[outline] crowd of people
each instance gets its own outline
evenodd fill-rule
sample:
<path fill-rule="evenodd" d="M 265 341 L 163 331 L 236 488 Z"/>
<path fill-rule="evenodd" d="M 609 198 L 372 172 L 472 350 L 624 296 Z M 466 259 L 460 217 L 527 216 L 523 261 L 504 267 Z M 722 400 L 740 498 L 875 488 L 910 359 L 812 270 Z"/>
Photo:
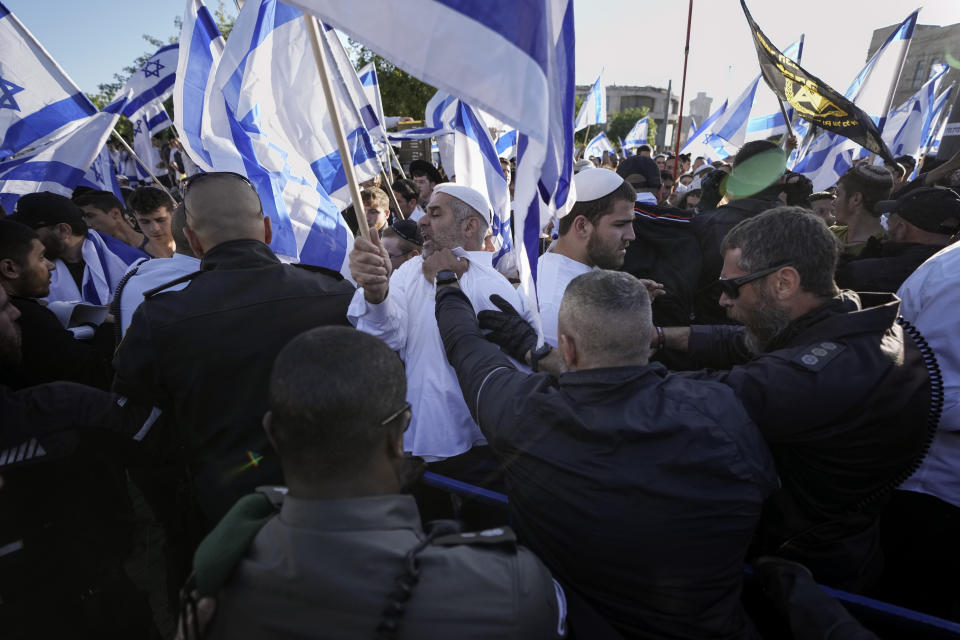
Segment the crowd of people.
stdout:
<path fill-rule="evenodd" d="M 876 638 L 816 583 L 960 621 L 955 538 L 960 532 L 960 414 L 954 278 L 960 275 L 960 155 L 938 165 L 931 158 L 911 181 L 913 166 L 857 164 L 832 189 L 814 194 L 809 180 L 785 169 L 786 154 L 772 141 L 746 143 L 730 163 L 639 151 L 576 162 L 576 205 L 542 231 L 535 300 L 523 295 L 515 262 L 495 264 L 488 198 L 421 159 L 389 183 L 361 184 L 362 211 L 343 212 L 356 236 L 345 273 L 281 261 L 270 247 L 273 229 L 254 186 L 238 173 L 205 173 L 116 194 L 80 188 L 70 197 L 45 192 L 24 195 L 0 224 L 0 626 L 4 638 L 150 638 L 501 638 Z M 472 486 L 465 499 L 424 482 L 426 472 Z M 749 562 L 768 597 L 744 577 Z M 506 495 L 502 508 L 475 498 Z M 144 550 L 144 532 L 162 531 Z M 502 158 L 508 183 L 514 165 Z"/>

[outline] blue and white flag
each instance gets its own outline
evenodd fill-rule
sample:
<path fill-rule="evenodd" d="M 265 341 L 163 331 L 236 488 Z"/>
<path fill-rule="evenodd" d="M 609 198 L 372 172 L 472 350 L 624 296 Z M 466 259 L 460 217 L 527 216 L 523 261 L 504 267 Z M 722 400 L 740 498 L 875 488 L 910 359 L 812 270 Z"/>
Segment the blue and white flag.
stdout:
<path fill-rule="evenodd" d="M 647 143 L 648 137 L 648 128 L 649 118 L 646 116 L 638 120 L 627 134 L 625 140 L 627 148 L 635 148 Z"/>
<path fill-rule="evenodd" d="M 953 104 L 950 104 L 946 112 L 941 119 L 940 124 L 935 131 L 927 148 L 926 155 L 931 156 L 935 156 L 938 154 L 940 145 L 945 134 L 953 109 Z M 953 90 L 953 85 L 951 85 L 950 90 Z"/>
<path fill-rule="evenodd" d="M 723 139 L 713 135 L 712 130 L 715 123 L 725 116 L 729 100 L 725 100 L 700 126 L 681 148 L 680 152 L 691 154 L 691 156 L 703 156 L 709 162 L 722 160 L 736 153 L 735 149 L 728 145 Z"/>
<path fill-rule="evenodd" d="M 949 67 L 943 64 L 923 86 L 902 104 L 888 115 L 883 135 L 885 141 L 894 157 L 905 155 L 912 156 L 918 163 L 925 142 L 929 139 L 935 118 L 939 113 L 937 104 L 940 86 Z M 938 105 L 942 108 L 944 101 Z"/>
<path fill-rule="evenodd" d="M 611 143 L 604 132 L 600 132 L 589 141 L 585 147 L 583 157 L 586 158 L 591 158 L 593 157 L 602 158 L 605 152 L 610 153 L 614 153 L 615 151 Z"/>
<path fill-rule="evenodd" d="M 628 156 L 628 150 L 624 141 L 622 137 L 618 137 L 618 140 L 620 147 L 619 151 L 624 158 Z"/>
<path fill-rule="evenodd" d="M 689 120 L 687 139 L 689 139 L 694 136 L 697 130 L 697 126 L 695 120 L 691 117 Z"/>
<path fill-rule="evenodd" d="M 572 0 L 531 0 L 519 12 L 514 0 L 500 0 L 452 5 L 445 0 L 410 0 L 401 6 L 391 0 L 370 0 L 361 4 L 330 0 L 292 0 L 295 4 L 315 14 L 418 78 L 490 114 L 518 131 L 514 220 L 516 243 L 522 288 L 529 300 L 535 300 L 534 280 L 541 218 L 549 219 L 555 211 L 570 206 L 576 200 L 572 187 L 574 101 L 574 61 L 575 44 Z M 423 42 L 430 42 L 429 53 L 424 48 Z"/>
<path fill-rule="evenodd" d="M 91 116 L 75 121 L 67 128 L 62 128 L 15 154 L 0 161 L 0 203 L 6 211 L 13 211 L 20 196 L 29 193 L 48 191 L 70 197 L 75 187 L 79 185 L 88 169 L 105 144 L 118 118 L 124 101 L 118 101 Z"/>
<path fill-rule="evenodd" d="M 844 95 L 872 118 L 883 135 L 884 130 L 890 98 L 901 71 L 900 65 L 905 48 L 909 47 L 917 20 L 918 10 L 912 13 L 895 29 L 878 49 L 855 78 Z M 835 184 L 840 177 L 853 166 L 854 161 L 867 157 L 871 153 L 858 144 L 833 133 L 822 133 L 809 147 L 792 169 L 807 176 L 813 183 L 814 191 L 822 191 Z"/>
<path fill-rule="evenodd" d="M 129 118 L 149 103 L 166 100 L 173 92 L 179 55 L 179 49 L 178 44 L 171 44 L 162 47 L 147 60 L 142 67 L 132 74 L 123 87 L 114 98 L 126 97 L 128 101 L 123 110 L 123 115 Z"/>
<path fill-rule="evenodd" d="M 206 147 L 217 137 L 213 130 L 211 108 L 224 112 L 222 100 L 218 99 L 216 105 L 211 105 L 207 100 L 207 89 L 211 84 L 225 46 L 225 41 L 219 31 L 214 18 L 201 0 L 187 0 L 184 14 L 178 54 L 178 63 L 173 96 L 175 125 L 180 135 L 181 144 L 192 160 L 204 171 L 213 171 L 212 159 Z M 224 120 L 226 115 L 221 115 L 219 119 Z"/>
<path fill-rule="evenodd" d="M 68 123 L 75 122 L 96 114 L 97 109 L 18 19 L 0 2 L 0 159 L 5 158 L 49 136 Z"/>
<path fill-rule="evenodd" d="M 601 85 L 602 73 L 592 86 L 590 90 L 586 95 L 577 114 L 574 131 L 578 131 L 590 125 L 602 124 L 606 122 L 606 104 L 605 87 Z"/>
<path fill-rule="evenodd" d="M 948 120 L 952 105 L 950 101 L 956 84 L 952 83 L 936 98 L 933 110 L 934 113 L 930 128 L 923 142 L 921 149 L 921 156 L 926 156 L 931 154 L 935 154 L 939 147 L 939 142 L 943 135 L 945 126 Z M 910 177 L 915 178 L 920 169 L 920 163 L 919 161 Z"/>
<path fill-rule="evenodd" d="M 127 176 L 132 185 L 153 183 L 150 173 L 159 178 L 161 173 L 166 174 L 166 170 L 157 166 L 162 162 L 159 149 L 153 145 L 153 136 L 171 126 L 172 122 L 161 101 L 154 101 L 143 106 L 131 118 L 131 124 L 133 128 L 133 148 L 138 157 L 149 166 L 150 174 L 140 164 L 135 162 L 135 177 Z"/>
<path fill-rule="evenodd" d="M 378 76 L 375 65 L 372 61 L 356 72 L 358 76 L 363 89 L 367 96 L 367 100 L 373 107 L 379 121 L 386 129 L 386 120 L 384 114 Z"/>
<path fill-rule="evenodd" d="M 518 131 L 514 129 L 504 133 L 496 139 L 496 149 L 499 156 L 508 159 L 515 158 L 517 153 L 517 143 Z"/>
<path fill-rule="evenodd" d="M 108 147 L 104 145 L 100 152 L 95 158 L 86 172 L 79 182 L 77 186 L 85 186 L 93 189 L 111 192 L 123 202 L 123 197 L 116 176 L 116 172 L 110 154 Z"/>
<path fill-rule="evenodd" d="M 759 140 L 784 135 L 787 129 L 776 94 L 771 91 L 762 90 L 755 97 L 754 104 L 746 130 L 745 141 Z M 801 61 L 803 51 L 804 35 L 802 33 L 800 39 L 782 50 L 782 54 L 798 63 Z M 793 108 L 786 104 L 788 117 L 793 119 Z"/>

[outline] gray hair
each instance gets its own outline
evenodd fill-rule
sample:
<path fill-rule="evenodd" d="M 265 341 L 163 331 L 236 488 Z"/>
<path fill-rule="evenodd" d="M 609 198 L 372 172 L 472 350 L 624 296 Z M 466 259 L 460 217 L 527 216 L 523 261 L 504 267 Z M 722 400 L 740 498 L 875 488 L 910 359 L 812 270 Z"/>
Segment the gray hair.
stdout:
<path fill-rule="evenodd" d="M 600 269 L 588 272 L 573 279 L 564 293 L 559 311 L 559 323 L 564 332 L 572 335 L 580 352 L 596 366 L 623 366 L 647 363 L 649 356 L 649 347 L 653 331 L 651 301 L 645 286 L 638 279 L 627 273 Z"/>
<path fill-rule="evenodd" d="M 449 196 L 450 208 L 458 225 L 465 221 L 472 216 L 477 218 L 482 222 L 476 238 L 473 238 L 477 246 L 482 246 L 490 225 L 488 216 L 484 215 L 465 202 L 450 194 L 445 194 Z"/>
<path fill-rule="evenodd" d="M 721 256 L 732 249 L 741 249 L 738 267 L 749 273 L 787 263 L 799 272 L 801 289 L 820 297 L 832 298 L 837 292 L 834 276 L 839 254 L 839 242 L 821 218 L 800 207 L 784 206 L 766 211 L 741 222 L 728 232 L 721 245 Z"/>

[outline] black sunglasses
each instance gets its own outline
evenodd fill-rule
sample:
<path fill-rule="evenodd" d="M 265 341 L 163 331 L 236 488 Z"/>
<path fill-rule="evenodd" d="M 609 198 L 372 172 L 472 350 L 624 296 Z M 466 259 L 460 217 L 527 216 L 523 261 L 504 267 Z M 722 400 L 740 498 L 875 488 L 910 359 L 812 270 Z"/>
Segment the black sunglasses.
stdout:
<path fill-rule="evenodd" d="M 754 272 L 746 275 L 734 278 L 719 278 L 716 284 L 725 295 L 731 299 L 736 299 L 739 295 L 741 286 L 764 277 L 773 273 L 784 267 L 789 266 L 789 261 L 781 264 Z"/>

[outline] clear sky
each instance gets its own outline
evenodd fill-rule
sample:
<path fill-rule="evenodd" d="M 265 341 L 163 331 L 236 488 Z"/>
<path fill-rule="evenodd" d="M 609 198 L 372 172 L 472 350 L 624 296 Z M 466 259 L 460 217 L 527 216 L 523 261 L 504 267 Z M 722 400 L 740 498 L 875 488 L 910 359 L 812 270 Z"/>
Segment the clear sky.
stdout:
<path fill-rule="evenodd" d="M 151 47 L 141 37 L 144 32 L 164 40 L 177 33 L 173 19 L 183 11 L 186 0 L 2 0 L 26 25 L 81 88 L 90 93 Z M 684 0 L 575 0 L 577 40 L 576 75 L 579 84 L 591 84 L 603 68 L 604 83 L 664 86 L 672 78 L 674 90 L 679 96 L 688 3 Z M 806 34 L 802 66 L 842 92 L 864 64 L 873 29 L 902 21 L 917 5 L 889 0 L 750 0 L 750 8 L 757 23 L 781 49 Z M 687 101 L 702 90 L 715 99 L 714 108 L 726 97 L 736 97 L 758 72 L 756 55 L 738 0 L 694 0 L 690 53 L 687 84 Z M 960 22 L 960 0 L 923 0 L 919 24 L 949 25 Z M 235 0 L 224 0 L 223 7 L 235 14 Z M 960 58 L 960 42 L 952 55 Z M 218 0 L 208 0 L 212 11 Z"/>

